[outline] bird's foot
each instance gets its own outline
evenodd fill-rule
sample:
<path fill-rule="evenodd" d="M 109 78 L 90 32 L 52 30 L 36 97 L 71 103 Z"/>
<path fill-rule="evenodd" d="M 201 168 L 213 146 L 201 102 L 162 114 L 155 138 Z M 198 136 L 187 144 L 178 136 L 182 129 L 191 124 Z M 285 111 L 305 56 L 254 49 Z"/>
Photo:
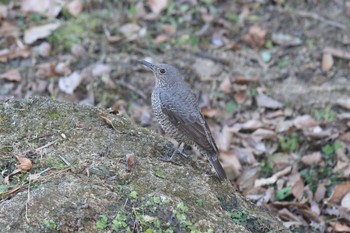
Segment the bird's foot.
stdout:
<path fill-rule="evenodd" d="M 177 162 L 176 161 L 177 154 L 178 155 L 179 155 L 183 158 L 187 159 L 188 160 L 192 160 L 189 156 L 182 152 L 182 150 L 177 149 L 173 149 L 173 151 L 171 155 L 169 156 L 161 156 L 161 160 L 166 162 L 170 162 L 180 166 L 181 164 Z"/>

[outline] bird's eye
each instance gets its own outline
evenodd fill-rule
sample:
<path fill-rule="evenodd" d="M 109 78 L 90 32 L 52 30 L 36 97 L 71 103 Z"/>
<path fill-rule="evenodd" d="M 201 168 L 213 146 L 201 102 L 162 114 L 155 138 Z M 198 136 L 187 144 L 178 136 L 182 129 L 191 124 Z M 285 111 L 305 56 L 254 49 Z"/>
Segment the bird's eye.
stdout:
<path fill-rule="evenodd" d="M 165 74 L 166 70 L 165 72 L 165 69 L 161 69 L 158 71 L 162 74 Z"/>

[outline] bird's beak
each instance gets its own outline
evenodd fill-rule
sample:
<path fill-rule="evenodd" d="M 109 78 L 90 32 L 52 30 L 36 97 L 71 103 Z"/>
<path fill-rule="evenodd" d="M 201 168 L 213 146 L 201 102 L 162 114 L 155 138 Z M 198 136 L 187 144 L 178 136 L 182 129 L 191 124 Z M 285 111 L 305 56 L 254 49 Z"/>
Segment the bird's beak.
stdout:
<path fill-rule="evenodd" d="M 155 71 L 157 67 L 155 67 L 157 66 L 153 64 L 144 60 L 143 60 L 139 61 L 139 62 L 149 68 L 150 70 Z"/>

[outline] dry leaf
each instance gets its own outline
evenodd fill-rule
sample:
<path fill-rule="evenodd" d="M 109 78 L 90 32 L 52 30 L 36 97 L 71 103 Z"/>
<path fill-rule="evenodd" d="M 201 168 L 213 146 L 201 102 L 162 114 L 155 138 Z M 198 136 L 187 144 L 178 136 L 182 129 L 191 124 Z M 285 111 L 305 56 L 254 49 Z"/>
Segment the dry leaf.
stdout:
<path fill-rule="evenodd" d="M 22 78 L 20 72 L 16 69 L 12 69 L 14 70 L 10 70 L 5 73 L 1 75 L 0 74 L 0 79 L 3 79 L 9 81 L 20 82 Z"/>
<path fill-rule="evenodd" d="M 231 93 L 232 89 L 232 85 L 229 77 L 227 75 L 221 83 L 219 87 L 219 90 L 227 94 Z"/>
<path fill-rule="evenodd" d="M 125 24 L 119 28 L 119 31 L 125 36 L 127 40 L 132 41 L 130 40 L 135 40 L 139 35 L 141 28 L 138 24 L 134 23 L 128 23 L 126 24 Z"/>
<path fill-rule="evenodd" d="M 251 134 L 258 137 L 259 137 L 263 139 L 275 139 L 277 138 L 277 134 L 274 131 L 266 129 L 261 128 L 259 129 L 258 129 Z"/>
<path fill-rule="evenodd" d="M 350 192 L 350 181 L 345 182 L 341 183 L 340 183 L 336 185 L 335 189 L 332 194 L 328 200 L 329 203 L 339 203 L 342 198 L 349 192 Z"/>
<path fill-rule="evenodd" d="M 258 94 L 258 96 L 256 98 L 257 103 L 259 107 L 263 107 L 273 109 L 283 108 L 283 104 L 276 100 L 275 100 L 268 96 L 263 94 Z"/>
<path fill-rule="evenodd" d="M 265 37 L 267 32 L 264 30 L 256 26 L 251 26 L 247 35 L 242 36 L 242 40 L 247 43 L 250 47 L 254 48 L 258 47 L 262 47 L 265 43 Z"/>
<path fill-rule="evenodd" d="M 220 110 L 212 108 L 207 107 L 203 107 L 201 110 L 201 113 L 205 116 L 210 118 L 219 116 L 223 113 Z"/>
<path fill-rule="evenodd" d="M 130 172 L 128 173 L 132 172 L 136 163 L 136 155 L 133 153 L 128 154 L 126 155 L 127 167 L 127 172 Z"/>
<path fill-rule="evenodd" d="M 322 62 L 322 70 L 325 72 L 329 72 L 332 67 L 334 63 L 334 60 L 332 55 L 328 53 L 323 53 Z"/>
<path fill-rule="evenodd" d="M 240 128 L 244 130 L 255 130 L 263 126 L 263 123 L 262 125 L 261 121 L 253 119 L 251 120 L 250 120 L 246 122 L 243 124 L 241 124 Z"/>
<path fill-rule="evenodd" d="M 241 172 L 242 168 L 241 164 L 237 158 L 237 157 L 235 154 L 227 152 L 221 152 L 219 158 L 220 158 L 220 162 L 225 171 L 226 174 L 229 180 L 234 180 Z"/>
<path fill-rule="evenodd" d="M 323 200 L 324 200 L 325 194 L 326 196 L 326 191 L 327 191 L 325 186 L 323 185 L 325 184 L 319 184 L 317 187 L 314 197 L 315 201 L 319 202 Z"/>
<path fill-rule="evenodd" d="M 314 127 L 318 126 L 318 123 L 309 115 L 301 115 L 303 116 L 299 116 L 294 119 L 293 123 L 297 129 L 313 128 Z"/>
<path fill-rule="evenodd" d="M 35 76 L 40 78 L 44 78 L 56 76 L 55 68 L 55 64 L 53 63 L 41 63 L 43 64 L 39 64 L 36 66 L 37 72 L 36 70 Z"/>
<path fill-rule="evenodd" d="M 283 170 L 276 173 L 272 176 L 268 178 L 264 178 L 258 179 L 254 182 L 254 186 L 257 187 L 266 185 L 275 184 L 278 179 L 279 178 L 286 175 L 291 172 L 292 167 L 290 166 L 289 166 L 284 169 Z"/>
<path fill-rule="evenodd" d="M 318 164 L 321 160 L 322 156 L 320 152 L 316 152 L 309 154 L 302 157 L 301 161 L 305 164 L 307 165 Z"/>
<path fill-rule="evenodd" d="M 5 21 L 1 24 L 0 29 L 0 35 L 4 37 L 10 37 L 8 36 L 16 37 L 16 38 L 20 36 L 21 32 L 19 27 L 15 25 L 10 23 L 10 22 Z"/>
<path fill-rule="evenodd" d="M 104 64 L 98 63 L 100 64 L 95 64 L 92 69 L 92 75 L 95 77 L 100 77 L 104 75 L 109 75 L 111 71 L 111 69 L 110 65 Z"/>
<path fill-rule="evenodd" d="M 344 225 L 338 222 L 330 222 L 329 224 L 332 226 L 334 231 L 337 232 L 341 232 L 343 233 L 350 232 L 350 227 L 346 225 Z"/>
<path fill-rule="evenodd" d="M 303 197 L 304 189 L 304 185 L 302 180 L 298 180 L 297 183 L 296 181 L 292 188 L 292 193 L 295 198 L 299 200 Z"/>
<path fill-rule="evenodd" d="M 42 43 L 38 46 L 37 46 L 36 50 L 37 49 L 39 55 L 43 57 L 48 57 L 50 54 L 51 50 L 51 46 L 48 42 L 44 42 Z"/>
<path fill-rule="evenodd" d="M 257 83 L 259 82 L 259 77 L 255 76 L 247 76 L 239 75 L 234 77 L 234 83 L 242 85 L 244 85 L 248 84 L 252 82 Z"/>
<path fill-rule="evenodd" d="M 10 50 L 8 49 L 0 50 L 0 61 L 2 62 L 6 62 L 9 60 L 17 58 L 27 58 L 31 54 L 31 50 L 30 47 L 25 46 L 23 47 Z"/>
<path fill-rule="evenodd" d="M 159 34 L 159 36 L 158 34 L 154 40 L 154 42 L 158 44 L 161 43 L 165 42 L 169 40 L 170 40 L 170 36 L 165 34 Z"/>
<path fill-rule="evenodd" d="M 59 89 L 68 94 L 73 94 L 74 90 L 78 87 L 81 82 L 83 78 L 83 77 L 79 72 L 75 71 L 70 75 L 66 77 L 61 77 L 59 81 Z"/>
<path fill-rule="evenodd" d="M 231 127 L 229 127 L 226 125 L 225 125 L 220 133 L 220 135 L 216 141 L 217 141 L 217 145 L 220 150 L 224 151 L 228 151 L 230 148 L 231 143 L 233 134 Z"/>
<path fill-rule="evenodd" d="M 235 101 L 239 104 L 241 104 L 245 102 L 247 98 L 248 97 L 247 92 L 246 90 L 238 90 L 240 91 L 236 91 L 234 95 L 234 97 Z"/>
<path fill-rule="evenodd" d="M 70 1 L 66 6 L 67 9 L 70 14 L 76 17 L 77 16 L 80 14 L 83 9 L 83 5 L 81 1 L 82 0 L 72 0 L 74 1 Z"/>
<path fill-rule="evenodd" d="M 61 23 L 59 22 L 55 22 L 57 23 L 52 23 L 44 25 L 38 26 L 33 27 L 26 30 L 25 29 L 24 36 L 24 42 L 27 44 L 31 44 L 35 42 L 36 40 L 48 37 L 51 33 L 59 27 L 60 27 Z"/>
<path fill-rule="evenodd" d="M 350 209 L 350 192 L 349 192 L 342 198 L 341 202 L 341 206 L 347 208 L 349 211 Z"/>
<path fill-rule="evenodd" d="M 32 168 L 32 164 L 31 160 L 23 156 L 16 156 L 17 160 L 21 163 L 18 165 L 16 165 L 16 168 L 21 170 L 23 171 L 27 171 L 31 169 Z"/>
<path fill-rule="evenodd" d="M 62 1 L 60 0 L 22 0 L 20 6 L 21 4 L 21 11 L 26 12 L 35 12 L 46 15 L 47 16 L 55 17 L 60 13 L 62 6 Z"/>
<path fill-rule="evenodd" d="M 66 76 L 70 74 L 72 72 L 68 64 L 61 62 L 57 64 L 54 70 L 57 75 L 62 75 Z"/>
<path fill-rule="evenodd" d="M 348 110 L 350 110 L 350 98 L 346 98 L 344 99 L 338 99 L 336 103 L 340 106 Z"/>
<path fill-rule="evenodd" d="M 167 4 L 168 1 L 166 0 L 148 0 L 148 3 L 153 13 L 156 13 L 154 14 L 159 15 L 163 9 L 164 10 L 166 8 Z"/>

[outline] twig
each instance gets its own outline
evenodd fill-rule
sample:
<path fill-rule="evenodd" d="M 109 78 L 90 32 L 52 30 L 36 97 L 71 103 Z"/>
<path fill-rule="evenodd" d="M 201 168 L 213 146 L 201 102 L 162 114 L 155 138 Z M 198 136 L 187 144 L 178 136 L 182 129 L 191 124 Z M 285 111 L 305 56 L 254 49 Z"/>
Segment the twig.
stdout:
<path fill-rule="evenodd" d="M 59 155 L 58 155 L 62 160 L 63 161 L 67 164 L 65 165 L 71 166 L 71 164 L 61 156 Z"/>
<path fill-rule="evenodd" d="M 60 140 L 61 139 L 57 139 L 45 145 L 35 149 L 35 152 L 37 152 L 41 150 L 54 144 Z"/>
<path fill-rule="evenodd" d="M 147 100 L 147 96 L 140 90 L 129 84 L 124 82 L 125 81 L 117 80 L 116 79 L 116 83 L 120 85 L 121 86 L 125 87 L 130 90 L 134 92 L 139 95 L 142 99 Z"/>
<path fill-rule="evenodd" d="M 276 11 L 281 13 L 285 13 L 292 14 L 307 18 L 311 18 L 319 21 L 325 24 L 339 28 L 343 30 L 347 29 L 345 28 L 347 27 L 343 24 L 329 19 L 327 19 L 314 13 L 305 11 L 296 11 L 289 9 L 275 8 Z"/>

